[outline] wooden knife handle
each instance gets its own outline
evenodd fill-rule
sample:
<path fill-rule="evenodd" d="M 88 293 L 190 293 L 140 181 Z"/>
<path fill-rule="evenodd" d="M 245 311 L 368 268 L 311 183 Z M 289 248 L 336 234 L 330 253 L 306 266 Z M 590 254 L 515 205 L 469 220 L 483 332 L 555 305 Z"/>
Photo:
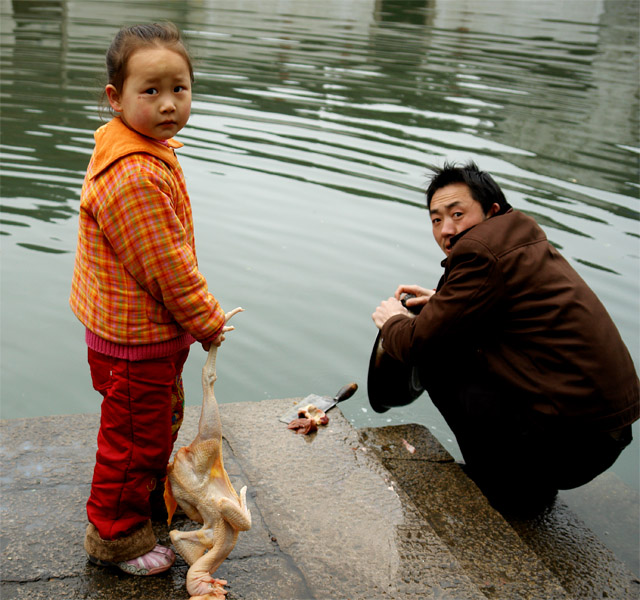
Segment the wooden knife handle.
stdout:
<path fill-rule="evenodd" d="M 335 402 L 340 402 L 345 400 L 351 397 L 357 391 L 358 387 L 357 383 L 353 382 L 342 387 L 337 393 L 334 398 Z"/>

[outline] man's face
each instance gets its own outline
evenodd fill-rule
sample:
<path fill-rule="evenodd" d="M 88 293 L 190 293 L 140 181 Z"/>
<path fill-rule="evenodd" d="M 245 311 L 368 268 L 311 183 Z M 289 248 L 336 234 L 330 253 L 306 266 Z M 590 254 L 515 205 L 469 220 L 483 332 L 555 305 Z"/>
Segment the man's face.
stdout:
<path fill-rule="evenodd" d="M 474 200 L 467 185 L 463 183 L 453 183 L 438 189 L 432 197 L 430 207 L 433 234 L 437 243 L 448 256 L 451 251 L 451 238 L 477 224 L 491 217 L 499 211 L 499 203 L 494 203 L 488 213 L 484 213 L 480 203 Z"/>

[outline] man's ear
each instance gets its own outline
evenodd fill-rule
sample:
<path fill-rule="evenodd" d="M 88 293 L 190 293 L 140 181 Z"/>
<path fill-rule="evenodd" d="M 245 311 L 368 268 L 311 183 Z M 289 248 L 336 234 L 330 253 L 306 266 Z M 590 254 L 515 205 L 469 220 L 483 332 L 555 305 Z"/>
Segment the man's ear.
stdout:
<path fill-rule="evenodd" d="M 486 217 L 489 218 L 495 216 L 500 210 L 500 205 L 497 203 L 493 203 L 488 212 L 486 213 Z"/>
<path fill-rule="evenodd" d="M 122 112 L 122 106 L 120 100 L 120 95 L 117 90 L 112 84 L 108 84 L 105 88 L 105 92 L 110 105 L 115 112 Z"/>

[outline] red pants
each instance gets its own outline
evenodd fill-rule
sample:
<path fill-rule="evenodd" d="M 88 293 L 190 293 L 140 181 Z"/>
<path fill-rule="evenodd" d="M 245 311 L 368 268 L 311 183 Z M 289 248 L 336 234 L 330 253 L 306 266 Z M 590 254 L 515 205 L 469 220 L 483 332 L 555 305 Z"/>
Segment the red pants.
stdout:
<path fill-rule="evenodd" d="M 143 361 L 131 361 L 110 357 L 89 349 L 88 358 L 94 388 L 102 394 L 101 420 L 96 458 L 90 497 L 87 504 L 88 519 L 97 529 L 102 539 L 113 540 L 126 536 L 145 524 L 150 518 L 150 493 L 164 480 L 173 445 L 182 420 L 184 401 L 181 373 L 189 352 L 188 348 L 168 357 Z"/>

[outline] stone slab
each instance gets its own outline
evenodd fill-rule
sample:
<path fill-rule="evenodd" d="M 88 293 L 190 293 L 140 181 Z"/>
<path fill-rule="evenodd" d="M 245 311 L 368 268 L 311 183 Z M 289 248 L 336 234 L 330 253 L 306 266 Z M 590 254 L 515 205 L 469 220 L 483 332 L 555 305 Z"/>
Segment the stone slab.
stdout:
<path fill-rule="evenodd" d="M 89 491 L 95 457 L 98 415 L 70 415 L 72 416 L 3 421 L 0 428 L 0 456 L 3 466 L 0 488 L 2 499 L 0 510 L 2 529 L 0 536 L 0 558 L 2 566 L 0 597 L 10 599 L 71 598 L 169 600 L 187 598 L 185 579 L 188 567 L 180 556 L 168 574 L 147 578 L 130 577 L 118 571 L 101 568 L 88 563 L 83 546 L 86 517 L 85 506 Z M 232 553 L 216 574 L 234 582 L 228 599 L 281 600 L 313 597 L 305 587 L 304 579 L 293 562 L 280 551 L 260 517 L 260 509 L 249 494 L 248 502 L 254 517 L 254 525 L 250 531 L 242 535 Z M 190 408 L 177 446 L 188 444 L 195 434 L 199 407 Z M 237 488 L 247 483 L 242 477 L 242 469 L 227 446 L 225 450 L 225 465 L 232 481 Z M 161 543 L 170 544 L 166 522 L 155 522 L 154 529 Z M 173 526 L 182 529 L 196 526 L 183 517 L 174 520 Z"/>
<path fill-rule="evenodd" d="M 237 545 L 215 575 L 230 581 L 228 600 L 324 600 L 330 598 L 411 600 L 419 598 L 480 599 L 484 597 L 405 495 L 391 485 L 387 471 L 359 441 L 358 435 L 337 409 L 331 410 L 329 426 L 310 436 L 297 436 L 276 419 L 294 400 L 271 400 L 257 403 L 223 404 L 220 408 L 225 438 L 224 462 L 234 486 L 248 485 L 248 502 L 253 518 L 252 530 L 240 535 Z M 168 574 L 140 579 L 89 564 L 82 543 L 86 523 L 85 506 L 92 475 L 99 419 L 96 415 L 72 415 L 0 422 L 1 506 L 0 560 L 2 564 L 1 598 L 6 599 L 74 598 L 171 600 L 186 598 L 185 580 L 187 566 L 180 557 Z M 188 407 L 176 447 L 190 443 L 195 435 L 200 407 Z M 169 543 L 167 524 L 153 523 L 160 542 Z M 181 529 L 198 526 L 182 518 L 171 526 Z"/>
<path fill-rule="evenodd" d="M 559 498 L 543 515 L 529 519 L 505 518 L 493 509 L 477 487 L 464 473 L 460 465 L 456 464 L 427 429 L 419 425 L 399 425 L 375 429 L 358 430 L 363 442 L 374 451 L 400 487 L 407 491 L 413 503 L 462 565 L 469 576 L 487 597 L 504 599 L 571 598 L 611 598 L 630 600 L 640 597 L 640 581 Z M 416 450 L 410 453 L 407 443 Z"/>
<path fill-rule="evenodd" d="M 308 436 L 295 435 L 277 420 L 292 404 L 292 400 L 234 404 L 233 410 L 223 413 L 223 429 L 235 456 L 243 466 L 264 519 L 283 552 L 292 557 L 305 577 L 316 598 L 343 598 L 369 600 L 375 598 L 483 598 L 457 562 L 410 502 L 391 485 L 388 473 L 361 443 L 356 432 L 337 409 L 331 410 L 329 425 Z M 242 424 L 256 421 L 262 423 L 261 436 Z"/>

